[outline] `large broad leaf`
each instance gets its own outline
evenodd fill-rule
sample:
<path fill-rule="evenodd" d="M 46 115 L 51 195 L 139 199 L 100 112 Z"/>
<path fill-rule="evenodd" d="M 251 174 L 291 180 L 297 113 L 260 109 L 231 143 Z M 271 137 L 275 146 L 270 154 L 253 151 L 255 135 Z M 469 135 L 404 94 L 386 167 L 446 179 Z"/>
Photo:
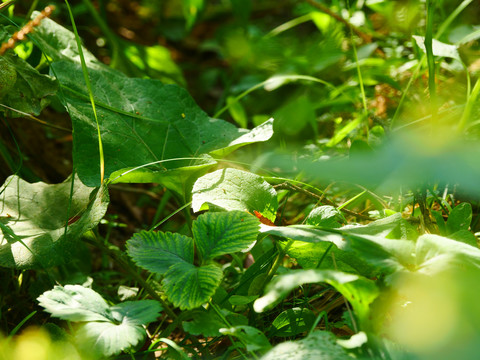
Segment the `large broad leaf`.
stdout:
<path fill-rule="evenodd" d="M 268 285 L 264 296 L 256 300 L 254 304 L 255 311 L 262 312 L 271 307 L 280 300 L 284 298 L 288 293 L 300 285 L 312 283 L 323 282 L 331 285 L 345 297 L 352 305 L 358 317 L 361 324 L 366 323 L 368 316 L 370 303 L 376 298 L 379 292 L 374 282 L 365 278 L 355 275 L 332 270 L 296 270 L 284 275 L 278 276 L 275 280 Z"/>
<path fill-rule="evenodd" d="M 468 230 L 470 226 L 472 219 L 472 207 L 470 203 L 466 203 L 464 202 L 454 207 L 448 217 L 446 224 L 446 229 L 448 234 L 452 234 L 458 231 L 463 230 Z"/>
<path fill-rule="evenodd" d="M 126 349 L 136 345 L 146 337 L 144 326 L 156 320 L 162 308 L 160 304 L 153 300 L 144 300 L 132 302 L 126 302 L 110 307 L 101 296 L 93 290 L 77 285 L 66 285 L 65 287 L 55 286 L 53 290 L 47 291 L 38 298 L 39 304 L 55 317 L 65 320 L 88 322 L 80 326 L 76 334 L 76 339 L 80 347 L 86 349 L 91 353 L 107 356 L 115 355 Z"/>
<path fill-rule="evenodd" d="M 168 298 L 173 304 L 181 309 L 192 309 L 200 306 L 209 301 L 211 297 L 215 292 L 221 281 L 223 276 L 222 270 L 216 264 L 211 264 L 198 267 L 192 264 L 185 262 L 179 262 L 169 268 L 162 283 L 165 292 Z"/>
<path fill-rule="evenodd" d="M 104 217 L 108 204 L 108 193 L 106 187 L 94 189 L 83 185 L 77 177 L 74 182 L 73 196 L 70 201 L 72 180 L 68 179 L 61 184 L 49 185 L 41 182 L 30 184 L 15 176 L 10 176 L 0 190 L 0 266 L 20 268 L 33 268 L 53 266 L 68 261 L 75 248 L 76 241 L 82 234 L 96 225 Z"/>
<path fill-rule="evenodd" d="M 297 341 L 292 341 L 284 342 L 276 346 L 261 358 L 261 360 L 316 360 L 320 359 L 325 360 L 347 360 L 352 359 L 342 347 L 337 344 L 335 337 L 332 333 L 325 331 L 315 331 L 304 339 Z"/>
<path fill-rule="evenodd" d="M 166 85 L 157 80 L 128 78 L 120 73 L 89 69 L 89 77 L 94 84 L 93 93 L 96 104 L 105 157 L 105 176 L 109 177 L 120 170 L 129 171 L 129 182 L 153 181 L 162 182 L 162 178 L 168 170 L 195 165 L 198 156 L 222 149 L 233 149 L 237 146 L 269 139 L 272 134 L 272 121 L 262 128 L 261 136 L 253 136 L 258 132 L 239 129 L 224 121 L 210 118 L 198 107 L 185 89 L 175 85 Z M 74 132 L 74 161 L 81 180 L 88 185 L 97 185 L 100 181 L 98 135 L 91 105 L 85 89 L 82 70 L 79 64 L 65 62 L 52 63 L 52 68 L 63 87 L 67 109 L 72 117 Z M 154 163 L 144 168 L 137 178 L 134 168 Z M 121 176 L 114 180 L 120 182 L 124 181 Z M 151 175 L 146 177 L 146 171 Z"/>
<path fill-rule="evenodd" d="M 276 192 L 272 186 L 261 177 L 252 173 L 230 168 L 216 171 L 206 175 L 197 180 L 193 188 L 192 207 L 195 212 L 212 208 L 219 208 L 230 211 L 235 210 L 248 211 L 252 213 L 256 211 L 271 221 L 275 220 L 278 203 Z"/>
<path fill-rule="evenodd" d="M 259 220 L 244 211 L 233 211 L 231 212 L 207 213 L 199 216 L 197 220 L 193 223 L 193 231 L 196 247 L 201 255 L 203 262 L 221 255 L 236 252 L 247 249 L 256 241 L 259 230 Z"/>
<path fill-rule="evenodd" d="M 184 321 L 182 324 L 185 331 L 193 335 L 202 335 L 207 337 L 220 336 L 221 334 L 219 330 L 225 326 L 224 320 L 214 311 L 210 308 L 208 311 L 202 308 L 192 311 L 191 315 L 192 321 Z M 233 325 L 244 325 L 248 324 L 248 319 L 242 315 L 224 309 L 220 309 L 223 318 Z"/>
<path fill-rule="evenodd" d="M 5 54 L 1 56 L 0 63 L 0 102 L 5 105 L 25 113 L 38 115 L 44 107 L 49 104 L 48 96 L 54 95 L 57 90 L 57 84 L 50 76 L 41 74 L 24 60 L 19 57 L 10 50 Z M 0 27 L 0 43 L 6 41 L 10 35 L 5 29 Z M 8 116 L 16 117 L 23 116 L 19 113 L 11 111 Z"/>
<path fill-rule="evenodd" d="M 193 247 L 193 240 L 189 237 L 174 233 L 166 233 L 150 231 L 143 231 L 135 234 L 131 239 L 127 241 L 127 250 L 129 255 L 134 260 L 136 264 L 148 270 L 156 273 L 163 274 L 173 265 L 180 262 L 184 262 L 193 263 L 194 250 Z"/>

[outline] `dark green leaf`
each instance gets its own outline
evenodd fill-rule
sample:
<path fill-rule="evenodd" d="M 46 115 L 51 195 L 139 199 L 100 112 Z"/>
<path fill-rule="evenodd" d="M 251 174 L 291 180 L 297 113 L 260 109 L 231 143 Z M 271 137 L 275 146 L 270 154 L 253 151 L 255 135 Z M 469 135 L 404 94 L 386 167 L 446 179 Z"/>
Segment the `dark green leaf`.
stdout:
<path fill-rule="evenodd" d="M 201 214 L 193 224 L 193 231 L 196 247 L 201 255 L 203 262 L 221 255 L 240 251 L 246 249 L 256 241 L 259 230 L 259 220 L 244 211 L 232 211 L 230 212 L 209 213 Z"/>
<path fill-rule="evenodd" d="M 165 276 L 162 282 L 163 288 L 168 298 L 173 304 L 181 309 L 193 309 L 198 307 L 209 301 L 211 297 L 215 292 L 221 281 L 223 276 L 222 270 L 217 265 L 211 264 L 199 267 L 186 262 L 180 262 L 170 267 Z"/>
<path fill-rule="evenodd" d="M 268 350 L 271 346 L 266 336 L 259 330 L 253 327 L 244 325 L 242 325 L 229 328 L 224 328 L 219 331 L 225 335 L 231 335 L 237 337 L 241 341 L 248 351 Z"/>
<path fill-rule="evenodd" d="M 175 233 L 165 232 L 143 231 L 135 234 L 131 239 L 127 241 L 127 250 L 130 257 L 134 260 L 136 264 L 150 271 L 160 274 L 164 274 L 172 265 L 183 262 L 192 263 L 194 258 L 193 240 L 189 237 Z"/>
<path fill-rule="evenodd" d="M 34 68 L 24 60 L 11 51 L 9 51 L 0 57 L 0 95 L 1 103 L 22 112 L 36 115 L 40 114 L 41 110 L 49 104 L 48 97 L 57 93 L 57 84 L 51 76 L 41 74 Z M 0 27 L 0 43 L 6 41 L 10 35 L 4 28 Z M 8 116 L 15 117 L 19 117 L 24 115 L 11 111 Z M 6 109 L 0 108 L 2 112 Z"/>
<path fill-rule="evenodd" d="M 115 182 L 162 182 L 165 175 L 168 177 L 169 170 L 193 166 L 193 171 L 198 171 L 198 166 L 209 166 L 212 161 L 206 161 L 202 154 L 215 153 L 227 153 L 238 147 L 249 143 L 268 140 L 272 134 L 272 121 L 250 131 L 238 128 L 224 121 L 210 118 L 198 107 L 185 89 L 175 85 L 166 85 L 157 80 L 128 78 L 118 72 L 89 69 L 89 75 L 92 83 L 96 85 L 92 90 L 96 104 L 105 157 L 105 177 L 111 177 L 115 172 Z M 67 108 L 72 118 L 74 133 L 74 163 L 83 182 L 89 185 L 97 185 L 100 180 L 98 136 L 90 102 L 85 88 L 82 70 L 79 64 L 65 62 L 52 63 L 52 68 L 63 87 Z M 176 177 L 176 181 L 182 183 L 184 179 Z M 128 177 L 119 176 L 128 171 Z M 170 179 L 169 184 L 176 183 Z M 135 168 L 142 166 L 141 171 Z"/>

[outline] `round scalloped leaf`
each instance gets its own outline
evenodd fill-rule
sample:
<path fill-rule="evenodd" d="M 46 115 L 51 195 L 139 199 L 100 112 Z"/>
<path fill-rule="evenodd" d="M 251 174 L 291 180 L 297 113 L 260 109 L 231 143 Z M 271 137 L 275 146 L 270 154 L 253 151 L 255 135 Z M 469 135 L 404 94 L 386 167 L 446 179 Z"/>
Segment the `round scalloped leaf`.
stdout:
<path fill-rule="evenodd" d="M 197 308 L 210 300 L 222 280 L 223 275 L 222 271 L 217 265 L 211 264 L 199 267 L 186 262 L 179 262 L 169 268 L 165 275 L 163 282 L 162 280 L 163 289 L 168 298 L 175 306 L 180 307 L 181 310 Z"/>
<path fill-rule="evenodd" d="M 221 255 L 241 251 L 247 249 L 256 241 L 259 230 L 259 221 L 253 216 L 243 211 L 234 211 L 230 212 L 210 213 L 201 214 L 193 224 L 193 232 L 196 246 L 204 262 Z"/>
<path fill-rule="evenodd" d="M 80 326 L 75 335 L 79 347 L 90 353 L 104 357 L 118 354 L 126 349 L 136 345 L 146 337 L 144 326 L 157 319 L 162 308 L 158 302 L 153 300 L 128 301 L 110 307 L 101 296 L 91 289 L 78 285 L 66 285 L 65 287 L 55 286 L 53 290 L 47 291 L 38 298 L 39 304 L 55 317 L 65 320 L 87 322 Z"/>
<path fill-rule="evenodd" d="M 10 176 L 0 190 L 0 266 L 15 268 L 45 268 L 60 264 L 68 260 L 75 249 L 76 240 L 85 232 L 97 225 L 106 212 L 108 204 L 108 193 L 106 187 L 92 188 L 83 185 L 78 178 L 75 178 L 70 211 L 69 207 L 71 190 L 71 177 L 62 183 L 51 185 L 40 182 L 30 184 L 16 176 Z M 68 221 L 67 229 L 64 228 Z"/>
<path fill-rule="evenodd" d="M 252 173 L 230 168 L 215 171 L 200 178 L 195 182 L 193 189 L 192 207 L 195 212 L 212 208 L 220 208 L 229 211 L 233 210 L 248 211 L 253 214 L 255 210 L 272 222 L 275 220 L 278 204 L 277 195 L 275 189 L 261 177 Z"/>
<path fill-rule="evenodd" d="M 138 266 L 155 273 L 163 274 L 174 264 L 181 262 L 193 263 L 194 253 L 193 244 L 193 240 L 189 237 L 177 233 L 146 231 L 142 231 L 135 234 L 131 239 L 127 241 L 127 250 L 129 255 Z"/>

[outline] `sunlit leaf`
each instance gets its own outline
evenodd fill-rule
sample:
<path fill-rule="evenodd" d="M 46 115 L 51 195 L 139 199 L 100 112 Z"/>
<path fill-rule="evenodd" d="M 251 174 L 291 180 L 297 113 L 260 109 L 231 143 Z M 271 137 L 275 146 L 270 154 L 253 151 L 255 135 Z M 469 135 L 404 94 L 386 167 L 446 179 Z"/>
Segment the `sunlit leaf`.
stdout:
<path fill-rule="evenodd" d="M 219 208 L 230 211 L 233 210 L 248 211 L 253 214 L 255 210 L 271 221 L 275 220 L 278 202 L 274 188 L 261 177 L 252 173 L 230 168 L 227 169 L 217 170 L 198 179 L 193 188 L 192 207 L 195 212 L 212 208 Z"/>
<path fill-rule="evenodd" d="M 65 287 L 55 286 L 53 290 L 47 291 L 38 298 L 39 304 L 55 317 L 65 320 L 80 322 L 84 322 L 78 329 L 75 334 L 79 347 L 90 353 L 103 356 L 110 356 L 115 355 L 137 344 L 145 338 L 146 334 L 144 326 L 156 320 L 162 308 L 159 303 L 153 300 L 145 300 L 120 303 L 110 307 L 99 294 L 92 290 L 79 285 L 66 285 Z"/>
<path fill-rule="evenodd" d="M 115 172 L 115 182 L 162 182 L 165 175 L 168 177 L 171 170 L 193 166 L 192 171 L 199 172 L 197 166 L 202 165 L 205 171 L 212 163 L 211 159 L 206 163 L 201 155 L 221 151 L 227 153 L 242 145 L 258 141 L 265 141 L 272 136 L 272 122 L 252 130 L 239 129 L 223 120 L 211 119 L 198 107 L 185 89 L 172 84 L 166 85 L 157 80 L 128 78 L 118 72 L 89 69 L 89 75 L 92 83 L 97 85 L 93 88 L 105 156 L 105 177 L 111 177 Z M 100 180 L 98 136 L 90 102 L 86 90 L 80 65 L 68 62 L 57 62 L 52 65 L 52 69 L 63 87 L 66 105 L 72 119 L 74 131 L 74 147 L 73 158 L 80 178 L 86 185 L 97 185 Z M 174 180 L 170 179 L 168 184 L 183 183 L 188 174 L 186 170 Z M 128 177 L 119 176 L 128 170 Z M 135 169 L 143 165 L 141 170 Z"/>
<path fill-rule="evenodd" d="M 232 211 L 230 212 L 209 213 L 203 214 L 193 223 L 193 232 L 196 246 L 204 261 L 211 259 L 224 254 L 232 253 L 247 249 L 251 245 L 255 242 L 259 231 L 259 220 L 244 211 Z"/>
<path fill-rule="evenodd" d="M 78 178 L 75 179 L 70 208 L 70 199 L 72 182 L 71 177 L 62 183 L 51 185 L 40 182 L 31 184 L 15 176 L 10 176 L 0 190 L 0 266 L 19 268 L 29 268 L 48 267 L 59 264 L 69 260 L 76 246 L 76 241 L 82 234 L 95 226 L 104 217 L 108 204 L 108 193 L 106 187 L 92 188 L 83 185 Z"/>
<path fill-rule="evenodd" d="M 373 281 L 362 277 L 333 270 L 295 270 L 283 275 L 279 276 L 268 285 L 264 296 L 256 300 L 254 304 L 255 311 L 262 312 L 270 308 L 280 300 L 284 298 L 289 292 L 303 284 L 319 283 L 322 282 L 329 284 L 342 294 L 352 305 L 361 323 L 364 323 L 367 319 L 369 311 L 369 305 L 378 295 L 379 291 Z"/>

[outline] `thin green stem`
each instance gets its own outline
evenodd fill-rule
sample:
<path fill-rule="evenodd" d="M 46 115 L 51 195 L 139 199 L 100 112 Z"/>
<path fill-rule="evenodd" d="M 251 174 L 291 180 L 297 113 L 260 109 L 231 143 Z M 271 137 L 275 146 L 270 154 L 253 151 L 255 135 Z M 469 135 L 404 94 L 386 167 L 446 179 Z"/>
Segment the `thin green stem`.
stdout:
<path fill-rule="evenodd" d="M 435 60 L 433 52 L 433 25 L 435 6 L 435 0 L 427 0 L 427 19 L 425 41 L 425 47 L 427 59 L 429 77 L 428 82 L 430 99 L 432 118 L 431 124 L 433 129 L 435 129 L 437 124 L 437 100 L 435 78 Z"/>
<path fill-rule="evenodd" d="M 83 52 L 80 38 L 77 29 L 71 8 L 70 7 L 68 0 L 65 1 L 68 11 L 74 32 L 77 45 L 78 51 L 80 57 L 84 78 L 87 88 L 96 124 L 98 140 L 99 150 L 100 164 L 100 182 L 103 183 L 104 181 L 105 166 L 104 157 L 103 145 L 101 137 L 101 132 L 96 110 L 95 102 L 86 64 L 85 58 Z"/>

